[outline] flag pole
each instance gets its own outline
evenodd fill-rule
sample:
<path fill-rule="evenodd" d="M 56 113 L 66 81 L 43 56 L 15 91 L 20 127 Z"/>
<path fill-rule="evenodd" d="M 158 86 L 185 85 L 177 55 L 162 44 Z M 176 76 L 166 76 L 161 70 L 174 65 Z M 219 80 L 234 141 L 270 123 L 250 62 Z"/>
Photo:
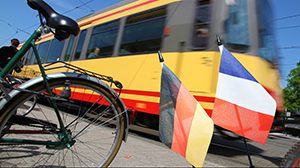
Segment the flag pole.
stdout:
<path fill-rule="evenodd" d="M 219 34 L 218 36 L 217 34 L 216 39 L 217 37 L 217 42 L 218 46 L 221 46 L 222 44 Z"/>
<path fill-rule="evenodd" d="M 248 167 L 250 168 L 254 168 L 253 163 L 252 165 L 252 161 L 250 155 L 250 154 L 246 140 L 246 139 L 244 136 L 243 139 L 245 146 L 248 158 L 250 166 Z"/>
<path fill-rule="evenodd" d="M 254 164 L 253 166 L 252 161 L 250 155 L 250 154 L 246 140 L 246 139 L 247 138 L 243 137 L 244 144 L 246 149 L 247 157 L 248 155 L 249 164 L 250 164 L 249 168 L 254 168 Z M 223 45 L 219 35 L 217 35 L 216 38 L 217 38 L 217 42 L 218 46 L 219 46 Z"/>
<path fill-rule="evenodd" d="M 163 64 L 164 60 L 162 56 L 160 51 L 158 50 L 159 60 L 161 64 L 162 62 Z"/>

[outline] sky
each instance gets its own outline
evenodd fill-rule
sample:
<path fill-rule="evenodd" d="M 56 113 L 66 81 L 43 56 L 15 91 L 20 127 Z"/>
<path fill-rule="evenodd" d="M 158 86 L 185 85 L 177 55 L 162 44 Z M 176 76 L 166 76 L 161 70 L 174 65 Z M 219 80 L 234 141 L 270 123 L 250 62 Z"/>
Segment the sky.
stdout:
<path fill-rule="evenodd" d="M 292 69 L 296 68 L 297 64 L 300 60 L 300 12 L 299 8 L 300 4 L 300 0 L 270 0 L 273 8 L 276 43 L 280 60 L 279 60 L 281 76 L 282 76 L 281 83 L 282 88 L 287 87 L 286 77 Z M 17 38 L 21 41 L 25 41 L 37 27 L 39 23 L 36 11 L 27 6 L 27 0 L 0 0 L 0 47 L 9 45 L 12 38 Z M 96 11 L 121 1 L 122 0 L 43 0 L 59 13 L 63 13 L 70 18 L 77 19 L 86 15 L 93 13 L 93 10 Z"/>
<path fill-rule="evenodd" d="M 282 87 L 285 88 L 287 84 L 285 80 L 287 76 L 291 70 L 297 68 L 297 64 L 300 60 L 300 12 L 299 8 L 300 4 L 300 0 L 271 0 L 273 5 L 275 33 L 276 37 L 276 41 L 280 59 L 279 60 L 280 65 L 280 69 L 282 76 Z"/>

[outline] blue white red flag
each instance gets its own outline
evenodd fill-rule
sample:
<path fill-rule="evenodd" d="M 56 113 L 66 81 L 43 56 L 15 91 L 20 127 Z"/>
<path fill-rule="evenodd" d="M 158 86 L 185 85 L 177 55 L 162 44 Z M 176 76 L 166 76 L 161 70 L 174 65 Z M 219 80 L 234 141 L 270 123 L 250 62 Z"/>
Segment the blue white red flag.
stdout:
<path fill-rule="evenodd" d="M 266 141 L 273 122 L 276 109 L 276 102 L 263 87 L 246 69 L 223 45 L 219 46 L 221 54 L 221 59 L 215 102 L 212 114 L 212 119 L 215 124 L 245 137 L 255 141 L 264 145 Z"/>

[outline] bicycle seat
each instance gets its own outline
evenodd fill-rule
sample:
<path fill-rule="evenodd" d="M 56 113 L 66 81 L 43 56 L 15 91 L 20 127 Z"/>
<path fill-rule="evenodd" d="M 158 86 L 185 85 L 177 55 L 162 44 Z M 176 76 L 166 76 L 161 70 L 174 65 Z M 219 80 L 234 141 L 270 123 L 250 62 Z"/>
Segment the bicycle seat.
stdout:
<path fill-rule="evenodd" d="M 58 13 L 54 10 L 46 3 L 42 0 L 27 0 L 27 3 L 32 9 L 37 10 L 43 15 L 46 20 L 46 25 L 50 27 L 55 29 L 55 38 L 56 38 L 60 41 L 61 41 L 68 38 L 71 35 L 77 36 L 79 33 L 80 29 L 76 21 Z"/>

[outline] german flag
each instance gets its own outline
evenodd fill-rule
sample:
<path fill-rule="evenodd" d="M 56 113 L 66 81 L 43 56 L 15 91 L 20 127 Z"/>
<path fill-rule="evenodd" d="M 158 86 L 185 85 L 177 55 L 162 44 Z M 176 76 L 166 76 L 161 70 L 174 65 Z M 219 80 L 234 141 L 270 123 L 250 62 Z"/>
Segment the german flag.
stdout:
<path fill-rule="evenodd" d="M 202 167 L 204 161 L 209 147 L 213 131 L 213 123 L 211 119 L 200 105 L 193 96 L 170 69 L 162 63 L 161 89 L 160 92 L 160 104 L 159 127 L 159 132 L 160 140 L 165 144 L 172 150 L 186 158 L 193 166 L 198 167 Z"/>

